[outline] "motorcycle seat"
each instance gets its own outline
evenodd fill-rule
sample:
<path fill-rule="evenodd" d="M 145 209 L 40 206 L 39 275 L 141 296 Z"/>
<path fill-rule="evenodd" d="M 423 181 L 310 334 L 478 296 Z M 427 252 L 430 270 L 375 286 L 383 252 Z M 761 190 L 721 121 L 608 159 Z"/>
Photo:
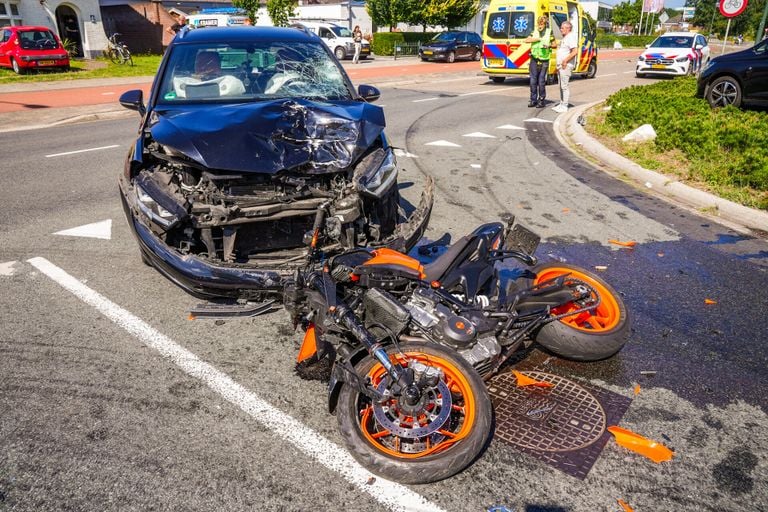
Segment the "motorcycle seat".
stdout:
<path fill-rule="evenodd" d="M 476 238 L 473 236 L 464 236 L 458 240 L 443 254 L 433 262 L 424 266 L 425 280 L 430 282 L 435 281 L 440 281 L 454 262 L 470 244 Z"/>

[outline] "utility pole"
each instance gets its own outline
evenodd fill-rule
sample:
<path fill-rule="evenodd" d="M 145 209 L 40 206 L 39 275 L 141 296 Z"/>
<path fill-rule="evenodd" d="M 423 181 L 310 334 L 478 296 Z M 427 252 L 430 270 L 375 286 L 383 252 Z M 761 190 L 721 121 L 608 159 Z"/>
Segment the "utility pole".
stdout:
<path fill-rule="evenodd" d="M 768 0 L 765 5 L 764 11 L 758 30 L 757 34 L 755 38 L 755 42 L 762 40 L 764 36 L 764 32 L 767 18 L 768 18 Z"/>
<path fill-rule="evenodd" d="M 708 37 L 711 37 L 713 28 L 714 20 L 716 12 L 719 10 L 720 0 L 715 0 L 715 7 L 713 10 L 713 12 L 709 29 L 709 33 Z"/>

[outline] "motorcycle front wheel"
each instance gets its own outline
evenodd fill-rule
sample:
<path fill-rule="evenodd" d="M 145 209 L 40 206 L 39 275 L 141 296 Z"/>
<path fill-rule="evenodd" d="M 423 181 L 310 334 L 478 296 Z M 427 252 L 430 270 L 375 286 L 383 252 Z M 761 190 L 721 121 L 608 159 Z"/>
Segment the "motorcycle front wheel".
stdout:
<path fill-rule="evenodd" d="M 440 377 L 436 384 L 424 389 L 418 403 L 410 406 L 402 397 L 394 396 L 382 404 L 375 403 L 352 384 L 346 383 L 340 392 L 337 413 L 338 424 L 348 449 L 356 460 L 370 471 L 384 478 L 406 484 L 430 483 L 450 477 L 468 467 L 481 453 L 490 437 L 492 421 L 492 406 L 483 381 L 477 373 L 457 352 L 437 345 L 410 342 L 399 345 L 402 353 L 393 348 L 387 349 L 391 360 L 396 359 L 404 367 L 418 363 L 440 370 Z M 382 365 L 371 357 L 367 357 L 356 365 L 356 371 L 380 391 L 385 390 L 389 377 Z"/>
<path fill-rule="evenodd" d="M 540 284 L 565 274 L 569 275 L 565 281 L 566 285 L 586 285 L 590 292 L 590 297 L 586 300 L 568 303 L 552 310 L 552 315 L 561 316 L 560 319 L 544 325 L 535 335 L 535 341 L 554 353 L 569 359 L 580 361 L 594 361 L 607 358 L 618 352 L 627 341 L 630 331 L 629 313 L 622 299 L 612 286 L 596 275 L 580 267 L 560 263 L 540 265 L 532 269 L 536 276 L 532 284 Z M 597 308 L 569 316 L 562 316 L 571 311 L 576 311 L 594 303 L 598 303 Z"/>

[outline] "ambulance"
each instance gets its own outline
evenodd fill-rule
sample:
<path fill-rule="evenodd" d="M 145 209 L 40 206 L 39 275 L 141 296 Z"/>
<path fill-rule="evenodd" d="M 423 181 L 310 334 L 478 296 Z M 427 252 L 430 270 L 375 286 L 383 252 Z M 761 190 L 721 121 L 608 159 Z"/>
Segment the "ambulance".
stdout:
<path fill-rule="evenodd" d="M 227 9 L 202 9 L 199 13 L 187 16 L 187 21 L 189 25 L 195 28 L 234 26 L 240 26 L 245 24 L 246 16 L 234 9 L 229 10 Z"/>
<path fill-rule="evenodd" d="M 483 35 L 483 47 L 482 70 L 495 82 L 503 83 L 506 77 L 528 75 L 531 44 L 523 42 L 536 28 L 536 22 L 539 16 L 544 15 L 549 16 L 549 25 L 558 45 L 563 36 L 559 26 L 566 20 L 570 21 L 579 39 L 580 50 L 576 57 L 577 61 L 573 74 L 580 74 L 593 79 L 597 71 L 597 48 L 595 43 L 596 29 L 591 24 L 579 3 L 563 0 L 491 0 L 487 13 Z M 556 51 L 553 50 L 548 71 L 548 83 L 553 83 L 556 72 Z"/>

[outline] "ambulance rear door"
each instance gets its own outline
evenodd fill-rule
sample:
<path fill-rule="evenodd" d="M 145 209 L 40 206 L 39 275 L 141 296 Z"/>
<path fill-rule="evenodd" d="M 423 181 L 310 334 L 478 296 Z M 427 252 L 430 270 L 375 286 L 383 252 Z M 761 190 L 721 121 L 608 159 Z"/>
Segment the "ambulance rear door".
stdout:
<path fill-rule="evenodd" d="M 487 16 L 486 28 L 483 37 L 483 66 L 490 74 L 497 70 L 507 70 L 510 74 L 517 73 L 527 74 L 530 57 L 530 44 L 524 43 L 524 39 L 535 29 L 536 18 L 535 5 L 533 1 L 524 0 L 519 2 L 492 3 Z"/>

